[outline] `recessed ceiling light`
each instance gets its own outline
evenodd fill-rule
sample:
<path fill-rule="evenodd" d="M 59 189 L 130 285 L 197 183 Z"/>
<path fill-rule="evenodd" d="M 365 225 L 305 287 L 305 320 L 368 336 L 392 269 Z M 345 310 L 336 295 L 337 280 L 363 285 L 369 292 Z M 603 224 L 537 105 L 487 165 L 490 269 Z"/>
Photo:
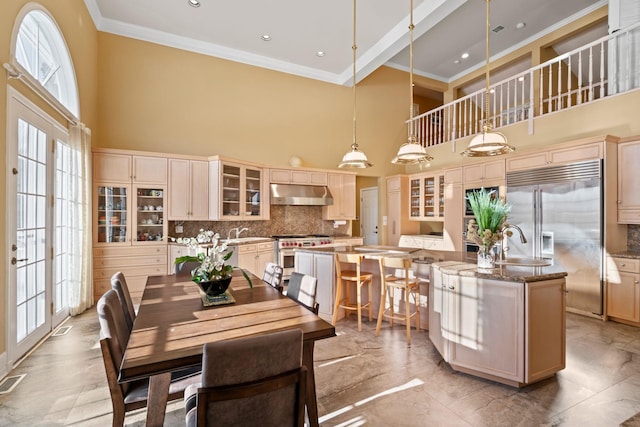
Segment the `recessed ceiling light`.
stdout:
<path fill-rule="evenodd" d="M 469 53 L 465 52 L 463 54 L 462 52 L 461 58 L 463 59 L 467 59 L 469 57 Z"/>
<path fill-rule="evenodd" d="M 455 65 L 456 64 L 459 64 L 461 61 L 458 59 L 457 59 L 453 61 Z"/>
<path fill-rule="evenodd" d="M 316 56 L 321 57 L 323 57 L 327 54 L 323 51 L 317 51 L 316 54 Z"/>
<path fill-rule="evenodd" d="M 267 34 L 263 34 L 262 36 L 261 34 L 261 39 L 264 41 L 271 41 L 271 36 Z"/>
<path fill-rule="evenodd" d="M 521 22 L 520 22 L 516 24 L 516 29 L 520 30 L 521 29 L 525 28 L 526 24 L 527 23 Z"/>
<path fill-rule="evenodd" d="M 495 93 L 495 89 L 490 89 L 490 91 L 488 91 L 492 94 Z"/>
<path fill-rule="evenodd" d="M 200 7 L 200 1 L 196 0 L 187 0 L 188 4 L 191 6 L 195 8 Z"/>

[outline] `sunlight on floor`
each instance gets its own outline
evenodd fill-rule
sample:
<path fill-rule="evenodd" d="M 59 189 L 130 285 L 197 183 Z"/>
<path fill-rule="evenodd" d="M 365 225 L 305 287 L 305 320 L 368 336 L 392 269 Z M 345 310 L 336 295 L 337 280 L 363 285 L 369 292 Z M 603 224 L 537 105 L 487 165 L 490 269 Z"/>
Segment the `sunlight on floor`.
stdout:
<path fill-rule="evenodd" d="M 338 410 L 319 418 L 319 422 L 321 423 L 343 414 L 357 407 L 373 401 L 378 398 L 406 390 L 413 387 L 419 386 L 424 384 L 423 380 L 413 379 L 405 384 L 386 390 L 350 405 L 344 407 Z M 339 425 L 344 426 L 355 427 L 364 424 L 364 420 L 361 420 L 360 416 Z"/>

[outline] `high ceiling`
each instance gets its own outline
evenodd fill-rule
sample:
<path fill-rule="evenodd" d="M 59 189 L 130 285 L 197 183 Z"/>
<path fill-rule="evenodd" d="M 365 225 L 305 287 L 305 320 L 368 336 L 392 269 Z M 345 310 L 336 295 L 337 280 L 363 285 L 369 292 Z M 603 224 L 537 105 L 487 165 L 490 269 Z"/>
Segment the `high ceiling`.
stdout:
<path fill-rule="evenodd" d="M 185 0 L 85 0 L 98 30 L 144 40 L 333 83 L 351 85 L 352 76 L 353 2 L 348 0 L 325 0 L 317 2 L 294 0 L 265 1 L 261 0 L 230 1 L 200 0 L 200 7 L 194 8 Z M 414 74 L 449 82 L 485 64 L 485 0 L 414 0 Z M 490 41 L 492 60 L 504 54 L 607 4 L 607 0 L 492 0 L 491 5 L 491 29 L 502 26 L 503 30 L 492 34 Z M 357 66 L 358 82 L 383 64 L 405 70 L 409 70 L 409 0 L 362 0 L 357 3 Z M 271 41 L 262 41 L 261 35 L 271 35 Z M 317 51 L 324 51 L 325 57 L 316 56 Z M 467 59 L 460 58 L 463 52 L 470 54 Z M 524 28 L 517 29 L 518 22 L 524 24 Z"/>

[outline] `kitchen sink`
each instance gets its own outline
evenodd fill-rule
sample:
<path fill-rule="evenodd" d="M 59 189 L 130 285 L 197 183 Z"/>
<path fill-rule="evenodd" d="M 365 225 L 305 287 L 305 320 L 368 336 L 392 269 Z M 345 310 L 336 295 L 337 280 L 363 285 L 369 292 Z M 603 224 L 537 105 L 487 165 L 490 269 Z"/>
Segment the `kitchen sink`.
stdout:
<path fill-rule="evenodd" d="M 552 264 L 549 260 L 536 258 L 518 258 L 514 257 L 512 258 L 508 258 L 501 260 L 495 262 L 496 265 L 519 266 L 531 266 L 533 267 L 548 266 Z"/>
<path fill-rule="evenodd" d="M 241 238 L 225 240 L 222 240 L 226 242 L 230 245 L 234 245 L 241 244 L 250 243 L 258 241 L 267 241 L 270 239 L 267 237 L 241 237 Z"/>

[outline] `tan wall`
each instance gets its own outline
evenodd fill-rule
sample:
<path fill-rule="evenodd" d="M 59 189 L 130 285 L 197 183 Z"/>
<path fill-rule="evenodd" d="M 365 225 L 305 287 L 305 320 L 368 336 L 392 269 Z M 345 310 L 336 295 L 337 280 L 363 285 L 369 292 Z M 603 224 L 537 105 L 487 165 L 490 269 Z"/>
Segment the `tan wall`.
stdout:
<path fill-rule="evenodd" d="M 97 107 L 96 103 L 97 85 L 96 77 L 97 71 L 97 32 L 90 16 L 82 0 L 38 0 L 49 12 L 57 23 L 62 32 L 73 60 L 80 97 L 80 119 L 95 132 L 97 128 Z M 0 153 L 3 170 L 0 186 L 0 242 L 7 242 L 6 227 L 7 218 L 5 213 L 7 205 L 6 194 L 6 152 L 7 84 L 17 89 L 58 120 L 63 119 L 30 93 L 23 84 L 15 80 L 8 81 L 3 69 L 0 76 Z M 11 38 L 15 20 L 20 10 L 29 1 L 23 0 L 1 0 L 0 5 L 0 63 L 11 62 Z M 0 262 L 0 309 L 4 314 L 6 306 L 6 262 Z M 1 315 L 0 320 L 0 354 L 6 351 L 6 315 Z M 0 249 L 0 259 L 7 260 L 6 244 L 1 244 Z"/>
<path fill-rule="evenodd" d="M 104 33 L 99 33 L 99 122 L 104 124 L 94 141 L 102 147 L 118 148 L 200 155 L 223 155 L 276 166 L 286 166 L 290 156 L 299 156 L 306 167 L 335 168 L 350 146 L 352 138 L 352 88 L 335 85 Z M 405 134 L 404 120 L 408 117 L 408 105 L 402 102 L 398 84 L 405 84 L 405 73 L 388 68 L 382 68 L 359 84 L 357 89 L 358 103 L 357 120 L 358 142 L 375 166 L 360 173 L 369 176 L 384 175 L 395 169 L 389 162 L 393 147 L 401 143 Z"/>

